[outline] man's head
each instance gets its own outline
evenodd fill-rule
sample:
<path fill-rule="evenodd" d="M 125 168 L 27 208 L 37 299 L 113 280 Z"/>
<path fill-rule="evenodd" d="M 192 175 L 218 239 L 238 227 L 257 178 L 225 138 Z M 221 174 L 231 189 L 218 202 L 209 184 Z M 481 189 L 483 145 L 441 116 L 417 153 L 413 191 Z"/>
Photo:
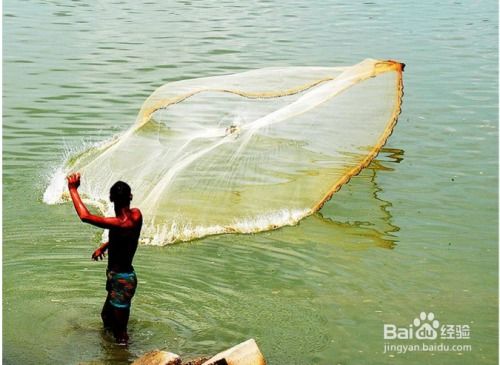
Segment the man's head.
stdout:
<path fill-rule="evenodd" d="M 118 181 L 111 187 L 110 192 L 110 201 L 116 204 L 121 205 L 128 205 L 132 199 L 131 189 L 129 185 L 127 183 L 120 181 Z"/>

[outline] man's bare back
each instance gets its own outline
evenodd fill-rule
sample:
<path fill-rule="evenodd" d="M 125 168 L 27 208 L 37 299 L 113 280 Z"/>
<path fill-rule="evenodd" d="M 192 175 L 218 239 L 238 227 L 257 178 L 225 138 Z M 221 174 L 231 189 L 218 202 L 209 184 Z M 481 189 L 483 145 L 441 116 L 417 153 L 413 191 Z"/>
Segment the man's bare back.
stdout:
<path fill-rule="evenodd" d="M 129 272 L 133 270 L 132 261 L 137 248 L 141 225 L 139 225 L 135 228 L 131 229 L 122 229 L 114 228 L 110 229 L 109 234 L 108 259 L 108 269 L 117 272 Z M 131 215 L 140 215 L 140 211 L 137 209 L 131 209 Z M 130 219 L 141 220 L 139 216 Z"/>

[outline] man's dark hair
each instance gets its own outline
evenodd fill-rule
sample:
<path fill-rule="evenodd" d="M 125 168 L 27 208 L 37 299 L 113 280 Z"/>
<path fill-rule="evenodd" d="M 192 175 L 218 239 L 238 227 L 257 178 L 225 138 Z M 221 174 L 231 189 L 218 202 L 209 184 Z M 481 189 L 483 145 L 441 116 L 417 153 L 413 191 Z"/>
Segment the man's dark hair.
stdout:
<path fill-rule="evenodd" d="M 110 191 L 110 200 L 111 202 L 120 203 L 129 203 L 131 199 L 131 190 L 130 186 L 126 183 L 121 181 L 117 181 L 111 188 Z"/>

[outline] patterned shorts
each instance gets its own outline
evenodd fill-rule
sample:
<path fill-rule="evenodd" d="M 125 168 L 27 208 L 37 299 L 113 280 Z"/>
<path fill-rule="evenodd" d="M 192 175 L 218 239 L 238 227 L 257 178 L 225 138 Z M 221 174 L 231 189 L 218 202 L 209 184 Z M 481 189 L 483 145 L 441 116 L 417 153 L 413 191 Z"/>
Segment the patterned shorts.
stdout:
<path fill-rule="evenodd" d="M 135 272 L 133 271 L 129 273 L 119 273 L 112 271 L 108 270 L 106 274 L 107 274 L 107 278 L 106 289 L 108 291 L 110 304 L 117 308 L 124 309 L 130 308 L 132 297 L 134 296 L 137 285 L 137 278 Z"/>

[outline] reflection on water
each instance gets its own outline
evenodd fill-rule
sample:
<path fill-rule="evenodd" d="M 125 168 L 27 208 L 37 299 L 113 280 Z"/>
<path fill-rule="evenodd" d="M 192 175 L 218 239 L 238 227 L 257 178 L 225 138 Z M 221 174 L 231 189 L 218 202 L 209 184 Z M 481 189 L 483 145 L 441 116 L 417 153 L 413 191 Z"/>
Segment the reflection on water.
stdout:
<path fill-rule="evenodd" d="M 351 191 L 356 191 L 357 198 L 363 201 L 363 210 L 353 215 L 339 215 L 338 210 L 343 211 L 344 205 L 351 205 L 355 203 L 351 199 L 347 199 L 344 203 L 343 196 L 339 198 L 340 193 L 337 193 L 334 200 L 317 214 L 322 220 L 332 225 L 334 230 L 341 236 L 347 235 L 349 231 L 354 229 L 355 233 L 371 239 L 374 245 L 379 247 L 393 249 L 398 241 L 396 233 L 401 229 L 393 223 L 392 217 L 390 209 L 392 207 L 392 203 L 380 197 L 382 189 L 378 184 L 376 180 L 378 171 L 393 171 L 392 163 L 399 163 L 403 160 L 404 150 L 393 148 L 383 148 L 380 153 L 378 158 L 372 162 L 370 166 L 362 172 L 360 178 L 352 180 L 348 186 Z M 354 221 L 344 219 L 356 217 Z"/>

